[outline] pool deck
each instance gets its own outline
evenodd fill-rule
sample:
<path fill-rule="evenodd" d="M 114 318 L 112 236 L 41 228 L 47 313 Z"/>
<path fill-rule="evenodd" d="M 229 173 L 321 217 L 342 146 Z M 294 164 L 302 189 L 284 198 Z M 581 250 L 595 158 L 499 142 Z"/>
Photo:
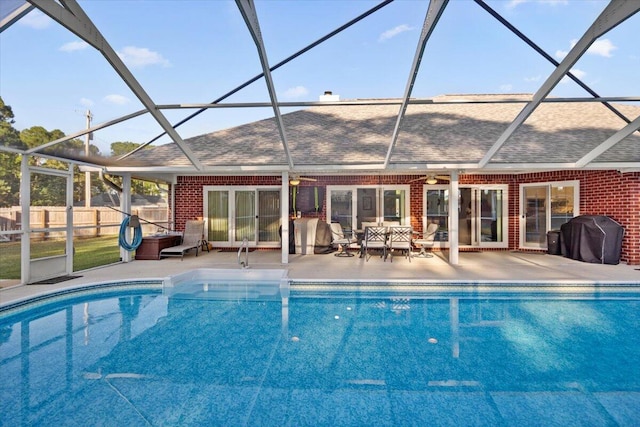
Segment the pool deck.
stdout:
<path fill-rule="evenodd" d="M 623 264 L 613 265 L 593 264 L 572 260 L 561 256 L 513 251 L 507 252 L 460 252 L 458 265 L 450 265 L 447 258 L 448 252 L 436 252 L 432 258 L 412 258 L 411 262 L 403 256 L 395 255 L 393 262 L 374 256 L 367 260 L 357 257 L 336 257 L 332 254 L 318 255 L 289 255 L 289 264 L 282 264 L 280 251 L 254 251 L 249 254 L 249 268 L 254 269 L 287 269 L 289 278 L 295 281 L 424 281 L 428 283 L 470 283 L 556 282 L 560 286 L 565 283 L 602 284 L 610 283 L 640 285 L 640 266 Z M 0 289 L 0 305 L 59 290 L 92 284 L 137 279 L 160 279 L 196 268 L 212 268 L 239 269 L 237 252 L 202 252 L 197 256 L 188 253 L 184 258 L 165 258 L 161 260 L 139 260 L 74 273 L 82 277 L 50 285 L 24 285 L 6 286 Z"/>

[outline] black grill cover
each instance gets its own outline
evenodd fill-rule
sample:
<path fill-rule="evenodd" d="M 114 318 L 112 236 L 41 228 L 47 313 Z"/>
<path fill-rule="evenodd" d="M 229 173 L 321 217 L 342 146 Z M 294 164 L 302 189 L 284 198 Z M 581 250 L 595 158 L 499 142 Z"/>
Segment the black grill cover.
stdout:
<path fill-rule="evenodd" d="M 620 261 L 622 241 L 624 230 L 622 226 L 612 219 L 606 216 L 600 216 L 582 215 L 574 218 L 561 226 L 561 236 L 564 250 L 563 253 L 566 257 L 573 259 L 592 263 L 613 264 L 618 264 Z"/>

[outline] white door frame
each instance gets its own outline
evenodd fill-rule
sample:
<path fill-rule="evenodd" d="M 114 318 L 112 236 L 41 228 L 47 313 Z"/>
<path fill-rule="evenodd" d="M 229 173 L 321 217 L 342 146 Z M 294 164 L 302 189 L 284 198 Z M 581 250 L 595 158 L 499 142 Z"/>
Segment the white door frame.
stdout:
<path fill-rule="evenodd" d="M 21 172 L 21 209 L 23 214 L 22 219 L 21 264 L 21 283 L 31 283 L 73 273 L 73 164 L 70 163 L 67 170 L 58 170 L 35 166 L 29 166 L 28 161 L 29 156 L 24 155 L 22 159 Z M 65 254 L 35 259 L 31 259 L 31 235 L 33 231 L 30 222 L 31 195 L 30 193 L 32 173 L 61 177 L 66 179 L 66 192 L 65 196 L 66 222 L 65 227 L 37 229 L 38 232 L 65 231 Z"/>
<path fill-rule="evenodd" d="M 259 242 L 258 239 L 258 213 L 259 191 L 273 191 L 282 192 L 282 186 L 262 186 L 258 185 L 252 186 L 234 186 L 214 185 L 212 186 L 203 186 L 203 204 L 202 211 L 205 224 L 205 230 L 208 234 L 209 227 L 208 206 L 208 193 L 211 191 L 225 191 L 229 193 L 229 209 L 228 218 L 229 222 L 228 239 L 225 241 L 209 241 L 215 247 L 241 247 L 242 241 L 235 241 L 235 217 L 236 213 L 235 204 L 235 191 L 253 191 L 255 195 L 254 204 L 255 202 L 255 216 L 254 237 L 248 241 L 249 247 L 280 247 L 280 242 Z"/>
<path fill-rule="evenodd" d="M 524 197 L 526 187 L 542 187 L 546 189 L 545 210 L 545 214 L 546 222 L 545 227 L 548 232 L 552 229 L 552 188 L 573 187 L 573 217 L 580 215 L 579 209 L 580 205 L 580 201 L 579 197 L 580 191 L 580 180 L 568 180 L 566 181 L 535 182 L 529 183 L 524 183 L 519 185 L 519 211 L 518 215 L 519 219 L 519 248 L 524 249 L 547 249 L 547 244 L 546 240 L 536 245 L 525 241 L 526 229 L 526 220 L 527 210 L 526 201 Z"/>
<path fill-rule="evenodd" d="M 464 189 L 471 189 L 471 211 L 472 216 L 471 220 L 471 245 L 459 245 L 460 247 L 497 248 L 507 248 L 509 244 L 508 229 L 509 217 L 508 204 L 508 184 L 466 184 L 457 186 L 457 193 Z M 482 242 L 480 238 L 480 227 L 478 223 L 481 223 L 481 212 L 480 199 L 476 196 L 482 190 L 503 190 L 502 209 L 502 220 L 501 235 L 504 237 L 502 241 L 496 242 Z M 425 184 L 423 187 L 423 192 L 422 196 L 423 202 L 422 218 L 423 230 L 427 229 L 427 190 L 450 190 L 449 199 L 451 202 L 451 185 L 439 184 L 431 185 Z M 451 247 L 452 212 L 448 210 L 447 223 L 449 231 L 449 240 L 442 242 L 438 241 L 433 244 L 437 247 Z M 467 209 L 463 206 L 458 206 L 459 209 Z M 458 237 L 460 231 L 458 226 Z"/>
<path fill-rule="evenodd" d="M 411 214 L 410 205 L 410 185 L 400 184 L 383 185 L 377 184 L 355 185 L 328 185 L 326 188 L 326 222 L 330 224 L 332 220 L 331 215 L 332 211 L 331 206 L 331 191 L 352 191 L 352 223 L 357 229 L 358 219 L 357 215 L 358 199 L 358 189 L 376 189 L 376 200 L 373 201 L 376 207 L 377 222 L 381 223 L 384 218 L 383 206 L 382 205 L 384 197 L 384 191 L 389 190 L 401 190 L 405 191 L 404 214 L 402 221 L 405 225 L 410 225 Z"/>

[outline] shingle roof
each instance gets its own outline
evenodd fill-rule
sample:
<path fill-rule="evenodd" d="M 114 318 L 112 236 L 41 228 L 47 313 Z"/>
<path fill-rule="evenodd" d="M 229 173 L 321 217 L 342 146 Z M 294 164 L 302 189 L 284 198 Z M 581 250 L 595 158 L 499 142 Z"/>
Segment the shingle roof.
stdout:
<path fill-rule="evenodd" d="M 460 96 L 451 95 L 434 98 L 434 104 L 410 104 L 408 108 L 390 159 L 390 164 L 449 164 L 477 162 L 481 159 L 523 108 L 525 103 L 451 103 Z M 350 165 L 383 163 L 390 144 L 399 109 L 399 104 L 383 105 L 316 106 L 282 115 L 288 143 L 294 165 Z M 574 163 L 627 124 L 599 102 L 549 102 L 541 104 L 494 156 L 490 163 Z M 207 167 L 234 166 L 287 165 L 287 160 L 274 118 L 251 123 L 186 139 L 186 143 Z M 636 132 L 597 157 L 596 162 L 640 162 L 640 134 Z M 190 166 L 189 162 L 174 143 L 139 152 L 136 156 L 166 166 Z M 640 107 L 629 105 L 616 105 L 631 121 L 640 115 Z M 487 100 L 486 96 L 464 96 L 465 100 Z M 520 95 L 511 98 L 524 98 Z"/>

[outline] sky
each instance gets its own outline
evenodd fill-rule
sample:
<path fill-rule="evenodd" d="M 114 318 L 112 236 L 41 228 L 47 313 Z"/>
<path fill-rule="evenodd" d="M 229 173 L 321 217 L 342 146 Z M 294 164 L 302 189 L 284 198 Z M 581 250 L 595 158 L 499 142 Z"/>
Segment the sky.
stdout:
<path fill-rule="evenodd" d="M 257 50 L 234 1 L 218 0 L 91 0 L 78 2 L 156 104 L 210 103 L 262 72 Z M 113 120 L 144 108 L 100 53 L 36 9 L 0 34 L 0 96 L 13 110 L 17 130 L 41 125 L 48 130 L 59 129 L 69 135 L 85 128 L 89 111 L 94 125 Z M 328 89 L 342 99 L 397 98 L 403 97 L 427 10 L 428 1 L 397 0 L 272 73 L 278 101 L 315 101 Z M 489 94 L 534 93 L 553 71 L 552 65 L 471 0 L 451 0 L 426 46 L 411 97 L 425 98 L 446 94 Z M 375 1 L 255 0 L 256 9 L 270 67 L 274 65 L 379 3 Z M 486 0 L 489 5 L 556 60 L 560 62 L 609 2 L 582 0 Z M 640 12 L 598 39 L 571 70 L 602 97 L 640 96 Z M 183 139 L 273 116 L 272 108 L 217 108 L 206 111 L 177 129 Z M 158 136 L 163 130 L 148 114 L 96 132 L 92 142 L 107 156 L 112 142 L 125 141 L 144 143 Z M 264 79 L 260 79 L 223 102 L 269 102 L 269 97 Z M 566 78 L 550 93 L 554 97 L 589 97 L 584 90 Z M 196 110 L 162 110 L 172 124 L 183 119 Z M 1 13 L 15 0 L 2 0 Z M 166 136 L 153 144 L 170 142 Z"/>

